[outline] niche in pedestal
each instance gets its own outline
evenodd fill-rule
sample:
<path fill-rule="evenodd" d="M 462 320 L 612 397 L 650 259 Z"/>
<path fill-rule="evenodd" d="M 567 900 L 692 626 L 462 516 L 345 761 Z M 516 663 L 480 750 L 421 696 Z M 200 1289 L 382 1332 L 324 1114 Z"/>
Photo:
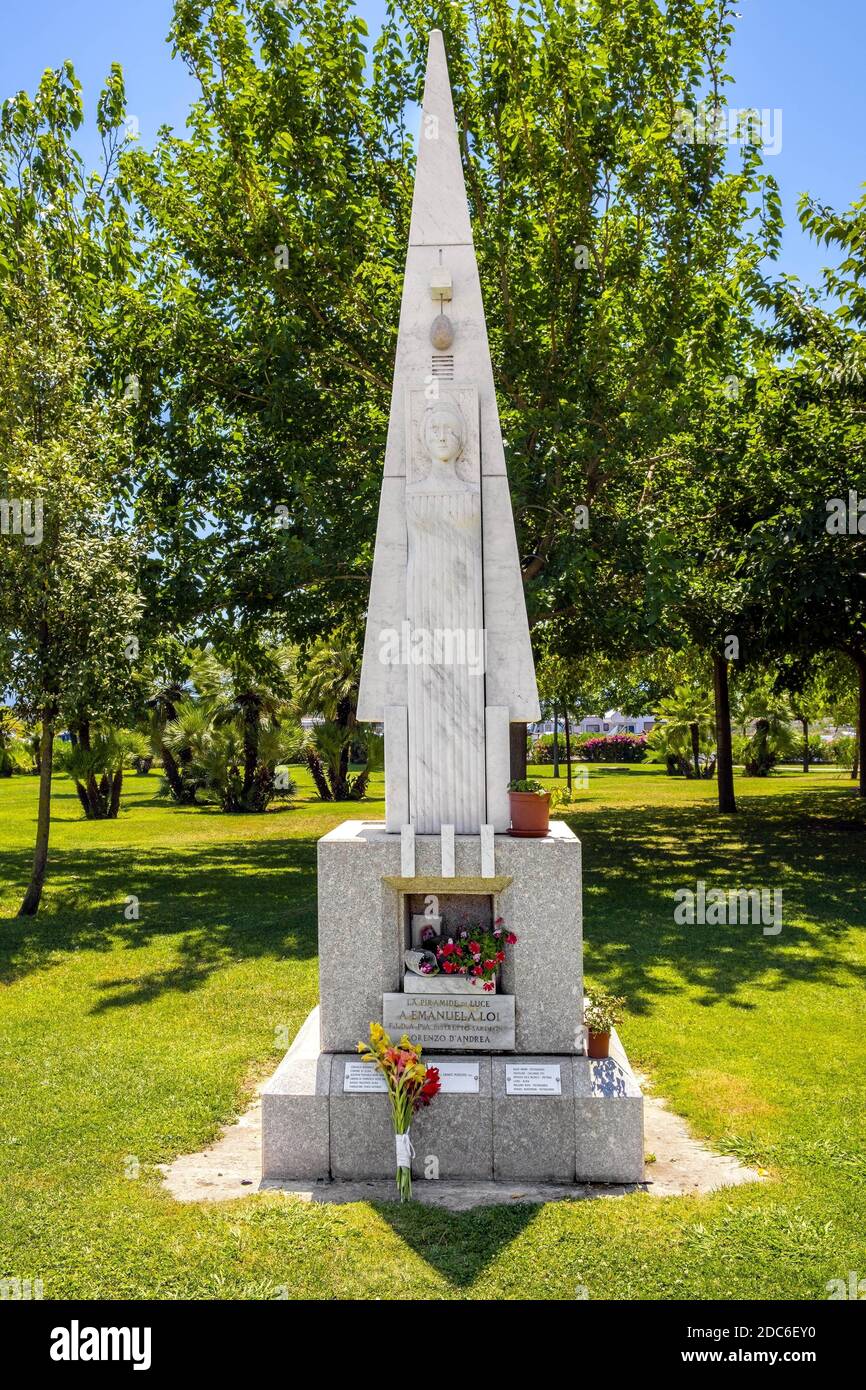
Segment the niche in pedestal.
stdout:
<path fill-rule="evenodd" d="M 494 896 L 489 893 L 452 893 L 428 894 L 411 892 L 403 895 L 405 947 L 418 948 L 427 944 L 432 929 L 435 936 L 447 939 L 464 926 L 481 931 L 492 931 L 495 917 Z"/>
<path fill-rule="evenodd" d="M 498 1047 L 514 1045 L 501 1039 L 513 1033 L 513 999 L 497 996 L 499 966 L 491 973 L 489 961 L 496 953 L 492 935 L 498 911 L 494 893 L 481 891 L 462 891 L 433 894 L 408 891 L 401 895 L 405 939 L 415 951 L 427 952 L 423 965 L 417 955 L 406 962 L 414 967 L 404 970 L 402 995 L 384 996 L 384 1014 L 393 1018 L 396 1007 L 402 1022 L 407 1018 L 406 1008 L 424 1011 L 411 1013 L 413 1023 L 443 1020 L 452 1025 L 456 1020 L 465 1026 L 447 1030 L 436 1029 L 435 1042 L 439 1045 L 459 1047 L 465 1041 L 466 1047 L 483 1046 L 494 1038 Z M 424 974 L 424 964 L 434 965 L 431 956 L 437 956 L 440 970 Z M 482 953 L 466 958 L 476 937 Z M 492 1006 L 482 1016 L 477 1013 L 479 999 Z M 491 1033 L 477 1025 L 490 1022 L 501 1025 Z M 464 956 L 447 955 L 452 943 L 463 951 Z M 481 961 L 488 963 L 482 975 Z M 470 969 L 458 969 L 464 962 Z"/>

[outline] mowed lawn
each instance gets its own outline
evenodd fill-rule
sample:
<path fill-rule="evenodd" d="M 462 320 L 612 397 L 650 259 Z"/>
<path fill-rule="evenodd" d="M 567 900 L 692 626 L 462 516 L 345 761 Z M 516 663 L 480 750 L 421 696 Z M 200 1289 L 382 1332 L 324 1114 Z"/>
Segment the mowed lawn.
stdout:
<path fill-rule="evenodd" d="M 629 1015 L 621 1031 L 632 1059 L 707 1141 L 769 1170 L 769 1182 L 700 1198 L 628 1197 L 533 1206 L 518 1203 L 457 1215 L 413 1205 L 314 1205 L 274 1192 L 214 1206 L 178 1204 L 162 1190 L 155 1164 L 203 1147 L 246 1104 L 256 1081 L 271 1070 L 316 998 L 315 840 L 342 818 L 383 816 L 382 800 L 328 807 L 315 800 L 304 773 L 293 805 L 262 816 L 227 817 L 210 808 L 177 808 L 157 798 L 158 776 L 128 777 L 118 822 L 86 823 L 70 782 L 57 778 L 49 885 L 36 921 L 14 917 L 26 881 L 35 823 L 37 782 L 31 778 L 0 779 L 0 1278 L 42 1279 L 45 1298 L 273 1298 L 503 1298 L 573 1299 L 582 1285 L 592 1298 L 827 1298 L 827 1281 L 866 1274 L 866 815 L 845 775 L 820 769 L 737 783 L 742 812 L 732 819 L 716 815 L 713 786 L 669 779 L 657 768 L 594 768 L 569 820 L 584 844 L 586 961 L 590 979 L 629 996 Z M 672 894 L 699 879 L 709 886 L 782 888 L 784 928 L 766 937 L 758 926 L 676 926 Z"/>

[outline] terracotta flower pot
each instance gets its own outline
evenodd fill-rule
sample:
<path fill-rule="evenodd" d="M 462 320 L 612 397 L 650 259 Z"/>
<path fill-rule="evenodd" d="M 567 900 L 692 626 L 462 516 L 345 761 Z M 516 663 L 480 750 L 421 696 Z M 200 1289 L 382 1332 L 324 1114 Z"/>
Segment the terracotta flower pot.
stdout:
<path fill-rule="evenodd" d="M 550 793 L 518 792 L 511 791 L 509 795 L 511 823 L 510 834 L 527 837 L 544 837 L 549 833 L 549 807 Z"/>
<path fill-rule="evenodd" d="M 610 1033 L 596 1033 L 588 1029 L 587 1055 L 591 1058 L 601 1059 L 609 1056 Z"/>

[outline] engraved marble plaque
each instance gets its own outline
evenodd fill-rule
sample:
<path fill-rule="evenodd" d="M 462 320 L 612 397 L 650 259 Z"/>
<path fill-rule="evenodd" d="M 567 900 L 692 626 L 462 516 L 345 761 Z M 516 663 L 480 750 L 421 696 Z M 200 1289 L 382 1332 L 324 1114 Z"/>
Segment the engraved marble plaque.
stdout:
<path fill-rule="evenodd" d="M 475 1061 L 457 1061 L 450 1058 L 436 1058 L 430 1057 L 426 1059 L 428 1066 L 438 1067 L 442 1094 L 479 1094 L 479 1063 Z"/>
<path fill-rule="evenodd" d="M 491 994 L 478 998 L 443 995 L 409 995 L 402 993 L 385 993 L 383 997 L 383 1021 L 385 1029 L 393 1038 L 407 1033 L 412 1041 L 428 1048 L 472 1052 L 492 1052 L 513 1050 L 515 1045 L 514 996 Z"/>
<path fill-rule="evenodd" d="M 372 1063 L 366 1063 L 360 1060 L 350 1060 L 345 1063 L 343 1093 L 358 1093 L 387 1092 L 387 1087 L 385 1079 Z"/>
<path fill-rule="evenodd" d="M 562 1092 L 561 1075 L 561 1067 L 559 1063 L 515 1063 L 506 1065 L 506 1095 L 561 1096 Z"/>

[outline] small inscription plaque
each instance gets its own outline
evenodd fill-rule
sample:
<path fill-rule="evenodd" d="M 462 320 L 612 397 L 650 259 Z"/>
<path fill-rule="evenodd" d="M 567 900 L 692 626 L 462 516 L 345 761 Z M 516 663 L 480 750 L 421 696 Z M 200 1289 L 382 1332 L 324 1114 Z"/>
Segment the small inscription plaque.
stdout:
<path fill-rule="evenodd" d="M 452 995 L 387 993 L 383 995 L 383 1025 L 393 1038 L 407 1033 L 413 1042 L 419 1043 L 426 1049 L 440 1049 L 456 1051 L 512 1051 L 515 1044 L 514 996 L 483 993 L 479 998 Z"/>
<path fill-rule="evenodd" d="M 427 1065 L 437 1067 L 439 1071 L 442 1094 L 479 1094 L 479 1065 L 477 1061 L 457 1061 L 447 1058 L 425 1058 Z"/>
<path fill-rule="evenodd" d="M 358 1093 L 387 1092 L 387 1087 L 385 1079 L 372 1063 L 351 1060 L 346 1062 L 344 1074 L 344 1093 Z"/>
<path fill-rule="evenodd" d="M 561 1096 L 562 1092 L 560 1064 L 530 1063 L 506 1064 L 506 1095 Z"/>

